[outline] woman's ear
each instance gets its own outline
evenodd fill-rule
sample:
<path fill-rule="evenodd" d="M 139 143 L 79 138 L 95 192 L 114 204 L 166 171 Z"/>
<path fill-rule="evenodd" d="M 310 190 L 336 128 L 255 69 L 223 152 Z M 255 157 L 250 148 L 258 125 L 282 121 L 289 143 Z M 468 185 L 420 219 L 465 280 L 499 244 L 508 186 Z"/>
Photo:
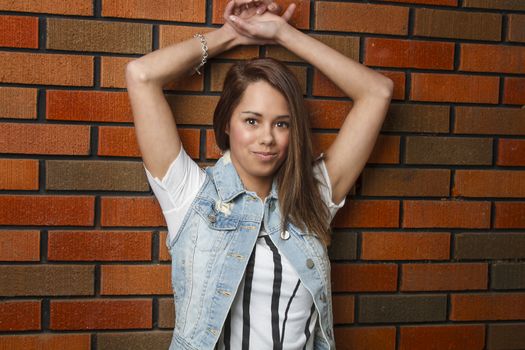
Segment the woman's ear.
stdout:
<path fill-rule="evenodd" d="M 229 121 L 226 125 L 225 129 L 225 133 L 229 136 L 229 131 L 230 123 Z"/>

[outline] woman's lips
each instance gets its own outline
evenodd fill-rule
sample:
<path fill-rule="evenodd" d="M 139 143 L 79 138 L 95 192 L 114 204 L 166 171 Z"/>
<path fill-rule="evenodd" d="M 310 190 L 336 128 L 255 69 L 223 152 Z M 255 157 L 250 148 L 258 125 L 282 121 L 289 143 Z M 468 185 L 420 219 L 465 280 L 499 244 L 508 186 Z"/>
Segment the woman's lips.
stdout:
<path fill-rule="evenodd" d="M 253 152 L 256 156 L 257 157 L 262 160 L 267 161 L 273 159 L 276 155 L 276 153 L 262 152 Z"/>

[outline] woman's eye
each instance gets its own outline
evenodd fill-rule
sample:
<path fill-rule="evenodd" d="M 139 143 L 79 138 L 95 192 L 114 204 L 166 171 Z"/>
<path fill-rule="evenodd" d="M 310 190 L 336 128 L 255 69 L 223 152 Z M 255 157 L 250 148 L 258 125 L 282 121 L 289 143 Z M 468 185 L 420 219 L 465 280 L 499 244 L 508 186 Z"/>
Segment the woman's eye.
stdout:
<path fill-rule="evenodd" d="M 289 123 L 288 122 L 284 122 L 280 121 L 282 122 L 277 122 L 278 127 L 282 127 L 287 128 L 289 127 Z"/>
<path fill-rule="evenodd" d="M 251 125 L 254 125 L 256 121 L 256 120 L 252 118 L 248 118 L 247 120 L 246 118 L 246 122 Z"/>

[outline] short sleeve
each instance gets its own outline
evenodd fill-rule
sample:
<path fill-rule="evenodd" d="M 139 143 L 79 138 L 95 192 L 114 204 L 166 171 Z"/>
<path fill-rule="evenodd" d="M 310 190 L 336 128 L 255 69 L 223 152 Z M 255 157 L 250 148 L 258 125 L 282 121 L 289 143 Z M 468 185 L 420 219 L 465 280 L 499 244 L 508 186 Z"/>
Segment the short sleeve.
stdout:
<path fill-rule="evenodd" d="M 168 229 L 168 233 L 167 242 L 170 242 L 169 247 L 174 239 L 182 223 L 183 218 L 189 209 L 193 200 L 206 179 L 206 173 L 185 151 L 182 147 L 180 152 L 170 165 L 166 173 L 162 179 L 153 176 L 143 163 L 148 181 L 161 207 Z"/>
<path fill-rule="evenodd" d="M 346 201 L 346 197 L 342 199 L 340 203 L 335 204 L 332 200 L 332 190 L 331 183 L 326 167 L 325 163 L 323 157 L 322 159 L 323 153 L 315 160 L 313 171 L 314 171 L 314 175 L 320 182 L 319 188 L 321 196 L 323 200 L 326 204 L 329 210 L 331 215 L 330 220 L 331 221 L 339 209 L 343 207 Z"/>
<path fill-rule="evenodd" d="M 143 163 L 148 181 L 163 211 L 169 211 L 178 208 L 189 199 L 195 196 L 198 190 L 204 181 L 206 176 L 204 169 L 201 168 L 187 153 L 182 146 L 179 154 L 170 165 L 166 173 L 162 179 L 153 176 Z"/>

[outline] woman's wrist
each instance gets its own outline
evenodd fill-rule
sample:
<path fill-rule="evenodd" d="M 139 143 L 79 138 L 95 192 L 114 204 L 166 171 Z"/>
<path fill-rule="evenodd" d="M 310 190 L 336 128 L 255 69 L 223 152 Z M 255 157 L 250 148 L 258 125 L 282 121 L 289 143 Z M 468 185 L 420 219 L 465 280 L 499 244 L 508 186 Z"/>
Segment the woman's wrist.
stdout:
<path fill-rule="evenodd" d="M 276 43 L 284 47 L 286 47 L 287 41 L 288 43 L 290 40 L 294 40 L 292 38 L 294 34 L 298 34 L 295 32 L 299 32 L 299 30 L 294 27 L 287 22 L 285 22 L 279 30 L 275 38 Z"/>
<path fill-rule="evenodd" d="M 216 31 L 223 39 L 224 44 L 223 51 L 227 51 L 239 45 L 238 40 L 238 36 L 234 31 L 236 30 L 232 28 L 227 28 L 224 24 L 223 26 L 217 29 Z"/>

